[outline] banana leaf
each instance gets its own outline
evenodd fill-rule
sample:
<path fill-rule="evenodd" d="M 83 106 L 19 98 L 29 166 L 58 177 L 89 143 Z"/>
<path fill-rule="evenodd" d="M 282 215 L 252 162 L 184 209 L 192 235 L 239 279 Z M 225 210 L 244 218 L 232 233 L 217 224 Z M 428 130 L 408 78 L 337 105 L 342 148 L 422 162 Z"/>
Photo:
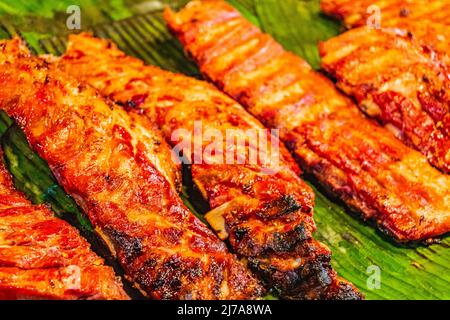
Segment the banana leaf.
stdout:
<path fill-rule="evenodd" d="M 352 282 L 365 294 L 367 299 L 450 299 L 450 237 L 445 237 L 431 245 L 398 245 L 382 234 L 372 225 L 352 215 L 341 202 L 324 194 L 320 189 L 315 188 L 316 195 L 315 218 L 318 228 L 316 236 L 333 250 L 333 265 L 340 275 Z M 187 1 L 97 0 L 78 1 L 82 11 L 82 28 L 102 37 L 111 38 L 126 52 L 147 62 L 169 70 L 200 77 L 197 67 L 184 56 L 182 48 L 175 38 L 170 35 L 161 16 L 161 8 L 167 4 L 177 8 Z M 273 36 L 288 49 L 303 57 L 315 68 L 319 68 L 320 60 L 317 49 L 317 42 L 327 39 L 343 31 L 339 23 L 322 15 L 319 10 L 319 0 L 228 0 L 231 4 L 243 13 L 248 19 Z M 67 34 L 72 32 L 65 27 L 67 5 L 73 4 L 73 0 L 63 0 L 58 2 L 19 0 L 5 0 L 0 3 L 0 20 L 3 25 L 0 29 L 0 37 L 7 37 L 18 32 L 28 43 L 34 52 L 58 54 L 63 53 Z M 33 201 L 49 203 L 58 215 L 65 217 L 80 228 L 88 228 L 80 223 L 87 223 L 72 201 L 57 185 L 42 159 L 37 161 L 26 148 L 25 140 L 16 127 L 7 130 L 11 123 L 3 114 L 0 123 L 0 133 L 6 132 L 2 138 L 6 159 L 18 187 L 27 193 Z M 193 210 L 201 206 L 186 193 L 185 200 Z M 314 187 L 314 178 L 306 177 L 307 181 Z"/>

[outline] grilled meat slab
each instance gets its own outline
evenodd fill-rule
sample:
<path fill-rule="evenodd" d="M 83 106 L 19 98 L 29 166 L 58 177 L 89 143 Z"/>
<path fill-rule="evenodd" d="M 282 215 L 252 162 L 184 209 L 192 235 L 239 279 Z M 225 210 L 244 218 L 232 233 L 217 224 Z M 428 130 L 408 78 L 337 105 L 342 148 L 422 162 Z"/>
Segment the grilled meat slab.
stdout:
<path fill-rule="evenodd" d="M 31 204 L 22 193 L 15 190 L 11 178 L 5 168 L 3 162 L 0 162 L 0 299 L 111 299 L 129 299 L 122 287 L 120 280 L 116 278 L 112 268 L 105 266 L 104 261 L 93 252 L 85 239 L 81 237 L 77 230 L 66 222 L 53 216 L 52 212 L 46 207 Z"/>
<path fill-rule="evenodd" d="M 450 3 L 444 0 L 440 1 L 416 0 L 405 0 L 383 1 L 361 0 L 352 1 L 346 0 L 321 0 L 321 8 L 324 13 L 331 15 L 343 21 L 348 28 L 353 28 L 365 26 L 394 33 L 408 37 L 417 41 L 423 46 L 425 50 L 433 50 L 439 53 L 443 62 L 450 66 L 450 57 L 448 54 L 450 47 Z M 376 10 L 379 10 L 379 17 Z"/>
<path fill-rule="evenodd" d="M 407 37 L 422 47 L 422 50 L 427 54 L 432 56 L 434 60 L 438 61 L 449 68 L 450 64 L 450 23 L 446 25 L 439 23 L 429 22 L 423 23 L 411 21 L 412 22 L 406 22 L 400 23 L 395 26 L 387 28 L 381 28 L 382 31 L 398 35 L 402 37 Z"/>
<path fill-rule="evenodd" d="M 94 86 L 102 93 L 130 111 L 144 114 L 161 129 L 169 143 L 176 147 L 182 138 L 184 155 L 190 164 L 193 180 L 212 209 L 206 216 L 210 224 L 223 239 L 228 238 L 233 250 L 248 261 L 253 270 L 263 279 L 269 288 L 275 288 L 285 298 L 354 298 L 359 296 L 351 285 L 337 278 L 330 265 L 330 250 L 311 238 L 316 226 L 312 218 L 314 196 L 312 190 L 298 177 L 299 169 L 285 147 L 240 105 L 208 83 L 146 65 L 140 60 L 127 56 L 112 43 L 86 35 L 71 36 L 66 53 L 58 63 L 58 67 L 80 80 Z M 243 139 L 238 151 L 244 156 L 239 165 L 234 153 L 230 164 L 226 164 L 227 135 L 234 132 Z M 215 137 L 200 141 L 199 147 L 194 147 L 197 138 L 192 135 L 199 130 L 198 123 L 204 135 L 214 133 Z M 263 159 L 270 160 L 270 156 L 279 157 L 277 163 L 264 162 Z M 207 152 L 213 142 L 220 152 Z M 258 153 L 256 161 L 249 159 L 253 151 Z M 271 151 L 276 152 L 275 148 L 280 148 L 277 154 L 267 154 Z M 238 146 L 233 140 L 232 146 Z"/>
<path fill-rule="evenodd" d="M 430 163 L 446 173 L 450 173 L 450 71 L 437 53 L 431 50 L 409 36 L 392 29 L 382 29 L 378 30 L 361 26 L 320 44 L 323 68 L 336 79 L 338 87 L 351 96 L 355 98 L 363 112 L 374 118 L 393 131 L 398 138 L 426 155 Z"/>
<path fill-rule="evenodd" d="M 263 33 L 240 15 L 238 11 L 223 1 L 192 1 L 177 14 L 167 9 L 165 17 L 170 28 L 180 39 L 188 53 L 195 59 L 204 75 L 225 92 L 240 102 L 267 127 L 280 128 L 280 136 L 304 169 L 315 176 L 324 187 L 338 196 L 365 218 L 376 221 L 380 229 L 402 242 L 436 237 L 450 231 L 450 178 L 431 166 L 425 157 L 418 152 L 401 144 L 389 131 L 364 117 L 350 100 L 338 92 L 332 83 L 323 76 L 313 71 L 305 61 L 283 49 L 273 38 Z"/>
<path fill-rule="evenodd" d="M 322 11 L 339 19 L 343 20 L 347 27 L 354 27 L 366 25 L 371 16 L 372 18 L 377 7 L 381 15 L 381 20 L 380 22 L 382 27 L 397 26 L 405 22 L 416 22 L 419 24 L 426 24 L 430 22 L 450 25 L 450 2 L 446 0 L 348 0 L 321 0 L 321 7 Z"/>
<path fill-rule="evenodd" d="M 131 281 L 147 295 L 159 299 L 249 299 L 258 297 L 262 292 L 260 285 L 234 256 L 229 254 L 224 244 L 184 206 L 161 167 L 167 160 L 164 141 L 152 131 L 152 127 L 144 118 L 128 114 L 120 108 L 102 99 L 94 89 L 74 80 L 43 60 L 32 56 L 21 47 L 18 40 L 0 42 L 0 107 L 16 120 L 23 129 L 31 145 L 48 163 L 60 183 L 85 211 L 98 232 L 107 242 Z"/>
<path fill-rule="evenodd" d="M 438 1 L 418 0 L 371 1 L 363 0 L 350 1 L 346 0 L 321 0 L 321 7 L 324 13 L 334 16 L 344 21 L 348 28 L 352 28 L 365 26 L 392 33 L 396 33 L 402 36 L 418 42 L 427 51 L 432 50 L 438 52 L 441 60 L 446 64 L 450 66 L 450 57 L 448 53 L 450 48 L 450 3 L 447 1 Z M 380 8 L 381 20 L 376 22 L 373 9 Z"/>

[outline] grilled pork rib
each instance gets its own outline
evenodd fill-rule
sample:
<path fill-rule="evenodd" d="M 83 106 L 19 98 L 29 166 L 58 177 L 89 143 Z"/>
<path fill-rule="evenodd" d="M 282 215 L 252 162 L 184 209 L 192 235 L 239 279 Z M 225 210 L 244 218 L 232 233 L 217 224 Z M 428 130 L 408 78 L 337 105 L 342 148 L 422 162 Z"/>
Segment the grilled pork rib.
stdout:
<path fill-rule="evenodd" d="M 170 28 L 180 39 L 188 53 L 195 59 L 204 75 L 225 92 L 237 100 L 268 127 L 280 129 L 280 137 L 308 173 L 313 174 L 324 187 L 338 196 L 365 218 L 376 221 L 380 229 L 402 242 L 425 239 L 438 236 L 450 231 L 450 178 L 429 165 L 426 158 L 416 151 L 403 145 L 387 130 L 365 118 L 351 100 L 340 94 L 331 82 L 321 75 L 313 71 L 309 65 L 298 57 L 286 51 L 272 38 L 244 19 L 239 12 L 223 1 L 192 1 L 177 14 L 167 9 L 165 17 Z"/>
<path fill-rule="evenodd" d="M 325 70 L 337 79 L 337 86 L 350 96 L 354 97 L 363 111 L 391 129 L 397 137 L 426 155 L 430 162 L 445 173 L 450 173 L 450 72 L 437 53 L 413 39 L 407 34 L 401 34 L 395 29 L 382 29 L 378 30 L 366 27 L 361 27 L 347 32 L 321 44 L 322 63 Z"/>
<path fill-rule="evenodd" d="M 212 209 L 205 217 L 223 239 L 228 238 L 233 250 L 248 261 L 253 270 L 260 275 L 269 288 L 275 288 L 283 297 L 296 298 L 358 298 L 359 296 L 351 285 L 337 278 L 330 265 L 330 250 L 311 238 L 316 226 L 312 218 L 314 196 L 312 190 L 298 177 L 299 169 L 285 148 L 279 145 L 263 126 L 234 101 L 208 83 L 146 65 L 140 60 L 127 56 L 111 43 L 85 35 L 71 36 L 67 50 L 57 66 L 80 80 L 92 85 L 109 98 L 124 106 L 127 110 L 144 114 L 161 128 L 168 142 L 174 146 L 179 143 L 178 138 L 183 138 L 184 154 L 191 164 L 193 180 Z M 225 164 L 227 136 L 237 129 L 236 134 L 243 139 L 240 150 L 244 156 L 241 164 Z M 194 132 L 199 123 L 205 136 L 211 131 L 216 135 L 214 139 L 203 139 L 199 148 L 194 148 Z M 264 163 L 262 159 L 269 160 L 270 156 L 280 156 L 278 163 Z M 214 140 L 219 152 L 207 152 Z M 258 161 L 250 162 L 251 152 L 258 152 Z M 266 153 L 279 146 L 281 150 L 275 155 Z M 258 144 L 263 134 L 267 145 Z M 254 139 L 245 134 L 253 129 Z M 181 137 L 175 136 L 176 132 L 182 132 Z M 233 153 L 232 161 L 237 160 Z"/>
<path fill-rule="evenodd" d="M 371 22 L 371 18 L 379 12 L 381 17 L 380 24 L 383 27 L 397 26 L 405 22 L 416 22 L 419 24 L 438 23 L 450 25 L 450 2 L 446 0 L 347 0 L 321 0 L 321 7 L 322 11 L 339 19 L 343 20 L 347 27 L 356 27 L 366 25 Z"/>
<path fill-rule="evenodd" d="M 103 260 L 91 251 L 90 247 L 86 240 L 81 237 L 77 230 L 66 222 L 53 216 L 52 212 L 45 206 L 32 205 L 23 194 L 15 190 L 11 178 L 5 168 L 3 162 L 0 162 L 0 300 L 15 299 L 129 299 L 122 287 L 120 280 L 116 278 L 112 268 L 105 266 Z M 0 158 L 3 156 L 0 150 Z"/>
<path fill-rule="evenodd" d="M 122 266 L 128 278 L 147 295 L 159 299 L 250 299 L 258 297 L 263 293 L 260 285 L 234 256 L 229 254 L 224 244 L 184 206 L 165 174 L 166 158 L 165 144 L 144 118 L 128 114 L 119 107 L 105 102 L 94 89 L 74 80 L 43 60 L 32 56 L 22 48 L 17 40 L 0 42 L 0 107 L 16 120 L 25 133 L 31 145 L 48 163 L 60 183 L 85 211 L 98 232 L 106 241 Z"/>
<path fill-rule="evenodd" d="M 449 66 L 450 64 L 450 57 L 448 53 L 450 48 L 450 4 L 447 0 L 431 2 L 427 0 L 403 0 L 383 1 L 361 0 L 321 0 L 321 7 L 322 11 L 343 21 L 348 28 L 354 28 L 366 26 L 374 29 L 387 31 L 391 33 L 396 33 L 414 40 L 424 47 L 424 50 L 432 50 L 440 54 L 440 59 Z"/>

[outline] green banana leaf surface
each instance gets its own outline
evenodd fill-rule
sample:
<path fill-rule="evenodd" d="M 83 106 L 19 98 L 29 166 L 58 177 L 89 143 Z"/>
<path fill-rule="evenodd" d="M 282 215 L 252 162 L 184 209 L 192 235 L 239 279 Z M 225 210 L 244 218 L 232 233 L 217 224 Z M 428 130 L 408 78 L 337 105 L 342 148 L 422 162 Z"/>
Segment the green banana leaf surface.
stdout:
<path fill-rule="evenodd" d="M 445 237 L 431 245 L 418 244 L 406 246 L 396 244 L 379 232 L 370 224 L 353 215 L 338 201 L 316 189 L 315 219 L 317 224 L 316 238 L 327 244 L 333 251 L 333 266 L 341 276 L 352 282 L 365 294 L 367 299 L 450 299 L 450 237 Z M 0 38 L 7 38 L 18 33 L 36 54 L 50 53 L 57 55 L 64 51 L 67 34 L 80 30 L 67 30 L 68 6 L 75 4 L 81 8 L 81 28 L 92 32 L 98 36 L 112 39 L 122 50 L 147 62 L 169 70 L 200 77 L 199 71 L 194 64 L 185 57 L 182 47 L 168 31 L 162 18 L 161 11 L 167 4 L 177 9 L 188 1 L 105 0 L 62 0 L 58 1 L 2 0 L 0 4 Z M 321 65 L 317 47 L 318 42 L 334 36 L 344 31 L 339 23 L 320 14 L 319 0 L 228 0 L 231 4 L 243 13 L 249 20 L 274 37 L 286 48 L 303 57 L 317 70 Z M 22 132 L 4 113 L 0 115 L 0 131 L 7 165 L 13 175 L 17 187 L 22 190 L 36 203 L 48 203 L 56 213 L 76 226 L 89 238 L 93 231 L 90 221 L 80 212 L 75 203 L 56 182 L 46 163 L 30 150 Z M 188 206 L 194 210 L 196 204 L 186 192 L 184 196 Z M 314 187 L 314 178 L 305 177 L 307 181 Z"/>

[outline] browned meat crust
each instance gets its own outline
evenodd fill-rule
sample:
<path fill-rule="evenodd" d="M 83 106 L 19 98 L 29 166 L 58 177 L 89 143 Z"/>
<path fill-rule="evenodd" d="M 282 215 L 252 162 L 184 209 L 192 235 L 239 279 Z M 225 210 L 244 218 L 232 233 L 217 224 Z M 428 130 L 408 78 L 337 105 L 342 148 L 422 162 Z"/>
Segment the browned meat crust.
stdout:
<path fill-rule="evenodd" d="M 426 155 L 430 163 L 446 173 L 450 173 L 450 71 L 437 53 L 414 39 L 407 33 L 403 33 L 398 29 L 384 29 L 378 30 L 366 27 L 362 27 L 350 31 L 321 44 L 321 55 L 324 69 L 337 79 L 337 84 L 343 91 L 356 99 L 361 109 L 370 116 L 375 118 L 392 130 L 397 137 Z"/>
<path fill-rule="evenodd" d="M 427 50 L 433 50 L 437 52 L 441 55 L 440 59 L 449 66 L 450 64 L 449 48 L 450 40 L 450 3 L 447 1 L 434 1 L 431 3 L 427 0 L 405 0 L 383 1 L 361 0 L 352 1 L 346 0 L 321 0 L 321 6 L 324 13 L 334 16 L 344 21 L 347 27 L 350 28 L 366 26 L 406 35 L 410 38 L 415 40 Z M 374 4 L 379 8 L 381 14 L 379 24 L 374 23 Z"/>
<path fill-rule="evenodd" d="M 314 175 L 322 185 L 337 195 L 366 218 L 376 221 L 380 228 L 399 241 L 421 240 L 440 235 L 450 231 L 450 178 L 428 164 L 427 159 L 419 153 L 401 144 L 390 132 L 365 118 L 351 101 L 339 93 L 331 82 L 321 75 L 315 72 L 300 58 L 286 51 L 270 37 L 248 22 L 234 9 L 223 1 L 192 1 L 184 9 L 177 13 L 167 10 L 165 16 L 170 28 L 179 38 L 187 51 L 197 62 L 204 74 L 228 94 L 239 101 L 254 115 L 268 127 L 281 128 L 280 136 L 305 170 Z"/>
<path fill-rule="evenodd" d="M 261 155 L 273 150 L 270 133 L 238 104 L 208 83 L 147 66 L 142 61 L 127 56 L 111 43 L 85 35 L 71 36 L 66 54 L 58 61 L 58 67 L 79 79 L 94 86 L 111 99 L 124 106 L 127 110 L 144 114 L 161 128 L 169 143 L 175 146 L 179 143 L 173 133 L 183 131 L 184 152 L 191 165 L 193 179 L 212 209 L 206 216 L 210 223 L 223 239 L 228 238 L 234 251 L 248 260 L 251 267 L 266 283 L 269 288 L 276 288 L 283 297 L 296 298 L 359 297 L 354 288 L 337 278 L 330 265 L 330 250 L 310 237 L 316 226 L 312 218 L 314 196 L 312 190 L 298 177 L 299 169 L 287 150 L 281 144 L 278 163 L 268 164 L 261 161 Z M 227 134 L 238 129 L 243 140 L 242 149 L 245 158 L 242 164 L 224 164 Z M 219 133 L 220 137 L 216 137 L 215 142 L 223 153 L 206 153 L 213 140 L 204 139 L 198 149 L 193 147 L 193 134 L 197 123 L 201 123 L 203 133 L 212 132 Z M 252 140 L 248 130 L 267 136 L 267 150 L 262 149 L 259 136 Z M 250 162 L 250 154 L 253 150 L 259 153 L 259 162 Z M 342 288 L 347 288 L 345 295 Z"/>
<path fill-rule="evenodd" d="M 53 216 L 52 212 L 44 206 L 32 205 L 22 194 L 15 190 L 11 178 L 0 160 L 0 299 L 94 299 L 123 300 L 128 298 L 122 287 L 121 281 L 115 275 L 112 268 L 105 266 L 103 260 L 91 251 L 90 247 L 86 240 L 81 237 L 77 230 L 64 221 Z M 0 150 L 0 159 L 3 154 Z"/>
<path fill-rule="evenodd" d="M 321 0 L 321 9 L 326 13 L 334 16 L 342 20 L 349 27 L 354 27 L 366 25 L 368 18 L 375 13 L 370 9 L 376 6 L 380 9 L 381 17 L 381 27 L 396 26 L 402 23 L 411 21 L 425 24 L 430 22 L 439 23 L 450 25 L 450 2 L 447 0 L 352 0 Z"/>
<path fill-rule="evenodd" d="M 109 244 L 128 277 L 146 294 L 156 299 L 251 299 L 260 296 L 262 290 L 259 284 L 236 258 L 228 252 L 224 244 L 186 208 L 165 176 L 165 169 L 160 169 L 167 160 L 164 142 L 151 130 L 152 126 L 144 118 L 128 114 L 117 106 L 105 103 L 92 88 L 74 80 L 41 59 L 30 56 L 16 40 L 0 42 L 0 107 L 16 120 L 23 129 L 31 145 L 48 163 L 61 184 L 86 212 L 97 231 Z"/>

